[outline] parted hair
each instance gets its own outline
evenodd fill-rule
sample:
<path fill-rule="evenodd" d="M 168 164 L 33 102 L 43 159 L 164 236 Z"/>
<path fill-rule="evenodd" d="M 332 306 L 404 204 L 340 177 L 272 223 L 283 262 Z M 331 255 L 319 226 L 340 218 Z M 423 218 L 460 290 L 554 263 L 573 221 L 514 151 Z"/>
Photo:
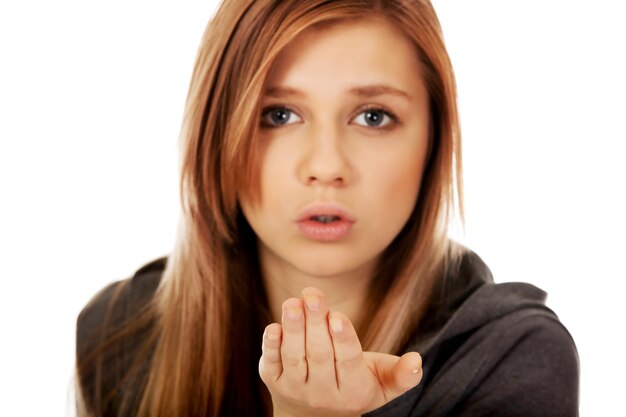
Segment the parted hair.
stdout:
<path fill-rule="evenodd" d="M 252 145 L 259 128 L 261 102 L 268 73 L 277 56 L 297 35 L 309 28 L 373 19 L 385 19 L 402 31 L 414 47 L 421 66 L 420 73 L 429 94 L 430 127 L 429 152 L 417 201 L 408 222 L 385 250 L 371 280 L 364 315 L 369 319 L 356 326 L 364 350 L 398 354 L 420 326 L 434 285 L 462 255 L 463 247 L 447 237 L 455 217 L 463 223 L 461 136 L 457 111 L 455 79 L 436 13 L 428 0 L 224 0 L 206 27 L 196 58 L 180 136 L 180 197 L 182 209 L 177 236 L 155 294 L 138 313 L 110 331 L 88 352 L 77 351 L 77 392 L 79 415 L 99 416 L 110 415 L 110 402 L 117 396 L 116 415 L 135 415 L 147 417 L 242 415 L 260 415 L 271 411 L 269 395 L 258 375 L 262 329 L 271 322 L 266 294 L 261 280 L 256 238 L 239 207 L 239 197 L 258 198 L 258 158 Z M 104 373 L 116 347 L 141 333 L 141 341 L 133 365 L 127 366 L 127 374 L 144 372 L 135 390 L 105 389 L 98 379 Z M 116 296 L 111 298 L 109 309 L 114 316 Z"/>

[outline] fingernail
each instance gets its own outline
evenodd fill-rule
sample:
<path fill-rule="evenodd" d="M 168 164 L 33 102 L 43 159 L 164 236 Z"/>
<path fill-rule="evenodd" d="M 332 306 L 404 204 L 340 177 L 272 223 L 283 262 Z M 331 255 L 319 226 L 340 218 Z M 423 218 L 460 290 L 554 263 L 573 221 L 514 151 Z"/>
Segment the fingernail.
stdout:
<path fill-rule="evenodd" d="M 417 355 L 415 359 L 415 365 L 412 371 L 413 374 L 416 374 L 420 372 L 422 368 L 422 361 L 421 356 Z"/>
<path fill-rule="evenodd" d="M 305 303 L 308 309 L 312 311 L 317 311 L 319 308 L 321 304 L 321 299 L 319 296 L 313 295 L 305 295 L 304 298 Z"/>
<path fill-rule="evenodd" d="M 297 308 L 289 307 L 286 309 L 287 317 L 291 320 L 297 320 L 301 318 L 302 316 L 302 312 L 301 308 Z"/>
<path fill-rule="evenodd" d="M 267 332 L 267 339 L 271 341 L 274 341 L 279 339 L 280 338 L 280 334 L 276 332 L 268 331 Z"/>
<path fill-rule="evenodd" d="M 331 330 L 335 333 L 340 333 L 343 329 L 343 323 L 341 319 L 335 317 L 331 317 L 330 320 L 330 324 Z"/>

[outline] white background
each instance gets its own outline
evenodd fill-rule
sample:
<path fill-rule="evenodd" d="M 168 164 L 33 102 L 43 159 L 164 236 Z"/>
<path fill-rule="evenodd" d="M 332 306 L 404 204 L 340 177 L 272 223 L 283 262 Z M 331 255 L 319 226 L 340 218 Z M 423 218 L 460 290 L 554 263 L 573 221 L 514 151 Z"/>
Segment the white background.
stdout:
<path fill-rule="evenodd" d="M 95 292 L 110 281 L 128 277 L 144 263 L 171 251 L 178 216 L 177 139 L 189 79 L 200 36 L 216 4 L 210 1 L 2 1 L 0 13 L 0 416 L 71 416 L 70 387 L 73 372 L 75 319 L 81 308 Z M 576 340 L 581 362 L 581 415 L 614 415 L 622 409 L 624 362 L 623 256 L 626 230 L 624 193 L 626 140 L 624 43 L 626 32 L 621 2 L 608 0 L 584 1 L 440 0 L 435 2 L 456 72 L 463 129 L 467 217 L 465 242 L 488 263 L 497 281 L 528 281 L 549 292 L 548 305 L 555 310 Z"/>

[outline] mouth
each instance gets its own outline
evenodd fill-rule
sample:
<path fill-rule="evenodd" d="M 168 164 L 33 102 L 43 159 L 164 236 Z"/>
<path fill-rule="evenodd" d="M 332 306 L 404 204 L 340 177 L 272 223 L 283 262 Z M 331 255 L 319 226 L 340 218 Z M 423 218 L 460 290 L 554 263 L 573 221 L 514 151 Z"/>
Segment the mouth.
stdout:
<path fill-rule="evenodd" d="M 352 227 L 356 220 L 347 210 L 335 204 L 314 204 L 304 209 L 298 218 L 297 222 L 298 226 L 304 237 L 314 241 L 323 242 L 334 242 L 342 240 L 348 236 Z"/>
<path fill-rule="evenodd" d="M 309 206 L 302 210 L 296 222 L 311 221 L 323 224 L 329 224 L 335 222 L 344 222 L 355 223 L 356 219 L 345 209 L 337 204 L 321 204 L 317 203 Z"/>
<path fill-rule="evenodd" d="M 340 216 L 328 215 L 320 215 L 316 216 L 313 216 L 309 219 L 323 224 L 328 224 L 337 221 L 341 221 L 341 217 Z"/>

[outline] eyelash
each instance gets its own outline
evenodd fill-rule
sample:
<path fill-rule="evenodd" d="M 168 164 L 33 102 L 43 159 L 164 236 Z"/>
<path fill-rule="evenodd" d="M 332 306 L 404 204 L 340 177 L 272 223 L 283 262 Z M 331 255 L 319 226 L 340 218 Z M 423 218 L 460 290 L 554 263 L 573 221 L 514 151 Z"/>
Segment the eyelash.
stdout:
<path fill-rule="evenodd" d="M 269 113 L 278 110 L 285 110 L 292 113 L 297 113 L 294 109 L 287 105 L 279 104 L 275 105 L 269 106 L 263 109 L 261 115 L 261 125 L 266 128 L 273 129 L 283 127 L 280 125 L 275 125 L 264 123 L 263 120 Z"/>
<path fill-rule="evenodd" d="M 381 131 L 387 131 L 395 128 L 399 121 L 398 117 L 391 111 L 379 106 L 365 106 L 359 110 L 358 115 L 370 111 L 374 111 L 382 113 L 391 119 L 391 122 L 384 126 L 367 126 L 375 129 Z"/>
<path fill-rule="evenodd" d="M 359 125 L 361 126 L 371 128 L 381 132 L 388 131 L 394 129 L 399 122 L 399 118 L 392 112 L 380 106 L 369 105 L 359 109 L 358 115 L 370 111 L 380 112 L 387 116 L 391 119 L 391 122 L 384 126 L 369 126 Z M 285 110 L 292 113 L 298 113 L 288 105 L 274 105 L 264 108 L 261 114 L 262 119 L 269 113 L 276 110 Z M 261 122 L 262 126 L 263 127 L 272 129 L 282 127 L 281 125 L 274 125 Z"/>

